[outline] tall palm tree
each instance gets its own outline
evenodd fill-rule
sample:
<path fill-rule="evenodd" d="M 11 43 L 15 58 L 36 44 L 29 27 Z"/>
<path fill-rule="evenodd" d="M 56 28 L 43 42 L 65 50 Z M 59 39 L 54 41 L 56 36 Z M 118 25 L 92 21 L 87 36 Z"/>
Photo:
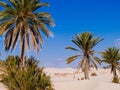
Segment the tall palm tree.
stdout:
<path fill-rule="evenodd" d="M 115 47 L 111 47 L 113 48 L 109 48 L 104 51 L 105 52 L 100 52 L 100 53 L 102 57 L 102 61 L 110 65 L 106 67 L 112 68 L 111 69 L 111 73 L 113 73 L 113 78 L 117 77 L 117 73 L 116 70 L 118 69 L 119 70 L 120 56 L 120 49 Z"/>
<path fill-rule="evenodd" d="M 99 62 L 97 63 L 101 64 L 101 62 L 99 58 L 95 56 L 94 57 L 94 52 L 93 47 L 95 47 L 99 42 L 103 40 L 104 39 L 101 39 L 97 37 L 93 37 L 93 33 L 85 32 L 83 32 L 83 33 L 75 35 L 75 36 L 72 40 L 72 41 L 78 48 L 79 49 L 70 46 L 66 47 L 66 49 L 73 50 L 73 51 L 77 51 L 78 53 L 79 54 L 70 57 L 66 60 L 68 65 L 70 63 L 73 61 L 79 58 L 81 59 L 79 64 L 78 65 L 78 69 L 79 69 L 81 68 L 84 73 L 85 79 L 89 79 L 89 74 L 90 66 L 94 66 L 97 70 L 97 66 L 95 62 L 93 61 Z"/>
<path fill-rule="evenodd" d="M 53 20 L 48 12 L 42 12 L 40 11 L 41 7 L 45 6 L 49 6 L 49 4 L 47 3 L 41 3 L 41 0 L 8 0 L 8 2 L 0 1 L 0 6 L 4 8 L 3 9 L 0 13 L 0 35 L 5 35 L 4 45 L 5 47 L 5 51 L 9 51 L 10 50 L 12 51 L 15 47 L 17 43 L 19 38 L 20 38 L 21 57 L 21 62 L 20 67 L 23 68 L 24 66 L 25 59 L 24 58 L 24 54 L 26 49 L 34 48 L 37 53 L 39 51 L 39 47 L 42 47 L 43 41 L 43 39 L 41 33 L 44 33 L 47 37 L 52 34 L 50 30 L 48 30 L 47 26 L 53 26 Z"/>

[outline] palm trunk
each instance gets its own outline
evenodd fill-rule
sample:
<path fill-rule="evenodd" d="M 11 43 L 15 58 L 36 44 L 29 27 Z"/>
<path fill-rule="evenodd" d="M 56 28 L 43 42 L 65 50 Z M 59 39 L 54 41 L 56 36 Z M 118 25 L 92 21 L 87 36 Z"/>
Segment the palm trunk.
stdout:
<path fill-rule="evenodd" d="M 84 65 L 85 63 L 84 68 L 84 72 L 83 70 L 85 79 L 89 79 L 89 56 L 88 55 L 84 57 L 87 57 L 85 58 L 85 62 Z"/>
<path fill-rule="evenodd" d="M 113 67 L 113 78 L 117 77 L 116 67 Z"/>
<path fill-rule="evenodd" d="M 89 79 L 89 65 L 88 63 L 85 65 L 84 74 L 85 79 Z"/>
<path fill-rule="evenodd" d="M 24 57 L 25 56 L 21 57 L 21 59 L 19 67 L 22 71 L 23 70 L 25 66 L 25 61 Z"/>
<path fill-rule="evenodd" d="M 24 51 L 25 47 L 25 43 L 23 39 L 21 51 L 21 59 L 19 67 L 22 71 L 23 70 L 25 66 L 25 60 L 24 55 L 25 49 Z"/>

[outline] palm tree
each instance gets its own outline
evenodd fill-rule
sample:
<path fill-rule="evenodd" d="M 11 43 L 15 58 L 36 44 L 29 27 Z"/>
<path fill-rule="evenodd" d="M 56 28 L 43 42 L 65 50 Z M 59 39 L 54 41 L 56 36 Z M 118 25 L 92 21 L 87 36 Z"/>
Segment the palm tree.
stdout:
<path fill-rule="evenodd" d="M 24 66 L 25 59 L 24 58 L 24 54 L 26 49 L 34 48 L 36 52 L 38 52 L 40 46 L 42 49 L 43 39 L 41 33 L 44 33 L 47 38 L 50 34 L 52 37 L 52 32 L 49 30 L 48 30 L 47 26 L 53 26 L 53 19 L 52 19 L 50 14 L 46 12 L 42 12 L 40 11 L 41 7 L 45 6 L 49 6 L 49 4 L 47 3 L 41 3 L 41 0 L 8 0 L 8 2 L 0 1 L 0 6 L 4 8 L 3 9 L 0 13 L 0 35 L 4 35 L 5 33 L 4 47 L 5 45 L 5 51 L 9 51 L 9 50 L 13 51 L 17 43 L 19 38 L 20 38 L 21 57 L 21 61 L 20 68 L 23 68 Z"/>
<path fill-rule="evenodd" d="M 110 65 L 106 67 L 112 68 L 111 69 L 111 73 L 113 73 L 113 78 L 117 77 L 117 73 L 116 70 L 118 69 L 119 71 L 119 65 L 120 61 L 119 63 L 120 59 L 120 49 L 115 47 L 111 47 L 113 48 L 109 48 L 104 51 L 105 52 L 100 52 L 100 53 L 102 56 L 102 61 Z"/>
<path fill-rule="evenodd" d="M 66 49 L 73 50 L 73 51 L 77 51 L 78 53 L 79 54 L 70 57 L 65 61 L 67 61 L 67 65 L 68 64 L 77 59 L 80 57 L 81 59 L 80 63 L 78 65 L 78 69 L 79 69 L 81 68 L 84 73 L 85 79 L 89 79 L 89 74 L 90 66 L 94 66 L 97 70 L 97 66 L 95 62 L 93 61 L 99 62 L 97 63 L 101 64 L 101 62 L 99 58 L 95 56 L 94 57 L 94 52 L 93 47 L 95 47 L 99 42 L 103 40 L 104 39 L 101 39 L 97 37 L 95 37 L 94 39 L 93 34 L 94 33 L 84 32 L 83 33 L 75 35 L 75 36 L 72 40 L 72 42 L 79 48 L 77 49 L 75 48 L 70 46 L 66 47 Z"/>

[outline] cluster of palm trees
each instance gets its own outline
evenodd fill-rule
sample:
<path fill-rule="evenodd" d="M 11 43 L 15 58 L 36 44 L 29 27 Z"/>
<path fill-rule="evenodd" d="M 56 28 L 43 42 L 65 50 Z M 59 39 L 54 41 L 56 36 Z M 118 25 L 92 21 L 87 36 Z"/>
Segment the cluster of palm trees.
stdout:
<path fill-rule="evenodd" d="M 78 65 L 78 69 L 82 69 L 82 70 L 84 73 L 85 79 L 89 79 L 89 75 L 90 67 L 94 67 L 93 66 L 97 69 L 97 66 L 95 62 L 94 62 L 95 60 L 98 64 L 102 64 L 100 63 L 104 62 L 109 64 L 108 68 L 109 66 L 111 69 L 112 74 L 113 72 L 113 78 L 118 77 L 117 73 L 117 69 L 118 71 L 120 67 L 120 49 L 116 47 L 109 48 L 102 52 L 100 52 L 100 53 L 102 57 L 101 59 L 98 57 L 94 56 L 94 52 L 95 52 L 93 49 L 97 44 L 103 40 L 104 39 L 97 38 L 99 37 L 94 37 L 93 34 L 94 33 L 84 32 L 83 33 L 75 35 L 75 36 L 72 40 L 72 42 L 78 47 L 76 48 L 70 46 L 66 47 L 66 49 L 73 50 L 73 51 L 77 51 L 77 55 L 71 56 L 66 60 L 67 64 L 68 64 L 79 58 L 80 58 L 80 61 Z"/>
<path fill-rule="evenodd" d="M 49 26 L 53 26 L 54 24 L 53 20 L 51 16 L 48 12 L 40 12 L 37 10 L 44 6 L 49 6 L 49 4 L 47 3 L 43 3 L 39 0 L 9 0 L 5 2 L 4 1 L 0 1 L 0 6 L 4 8 L 3 9 L 0 13 L 0 36 L 5 35 L 4 43 L 5 49 L 5 51 L 14 50 L 15 47 L 19 39 L 20 39 L 21 57 L 19 67 L 22 71 L 25 67 L 25 60 L 26 60 L 24 55 L 26 50 L 28 49 L 28 50 L 32 48 L 37 52 L 39 52 L 39 48 L 42 48 L 43 42 L 42 34 L 41 33 L 45 34 L 47 37 L 52 35 L 52 32 L 46 27 Z M 83 32 L 83 33 L 75 35 L 75 36 L 72 40 L 72 41 L 78 48 L 79 49 L 75 48 L 69 46 L 65 48 L 71 50 L 76 51 L 80 54 L 75 55 L 70 57 L 66 60 L 68 64 L 80 57 L 80 62 L 78 65 L 78 69 L 80 69 L 81 68 L 84 73 L 85 77 L 85 79 L 89 79 L 89 71 L 91 66 L 94 66 L 97 70 L 97 66 L 95 62 L 93 61 L 95 61 L 100 64 L 103 62 L 110 64 L 109 67 L 111 67 L 111 73 L 112 71 L 115 78 L 117 75 L 117 74 L 116 70 L 119 69 L 120 52 L 119 48 L 113 47 L 114 48 L 109 48 L 103 52 L 99 52 L 102 56 L 102 60 L 96 56 L 94 56 L 94 52 L 93 48 L 100 42 L 104 39 L 102 39 L 97 37 L 93 37 L 93 33 L 85 32 Z"/>

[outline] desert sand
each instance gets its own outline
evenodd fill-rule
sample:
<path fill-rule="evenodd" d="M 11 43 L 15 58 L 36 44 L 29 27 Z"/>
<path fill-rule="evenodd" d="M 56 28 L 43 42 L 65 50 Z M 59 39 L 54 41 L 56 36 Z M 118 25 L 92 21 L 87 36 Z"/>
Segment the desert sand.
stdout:
<path fill-rule="evenodd" d="M 81 71 L 75 75 L 76 70 L 71 68 L 61 68 L 63 69 L 57 68 L 45 68 L 44 70 L 47 74 L 51 76 L 51 79 L 54 86 L 55 90 L 120 90 L 120 84 L 118 84 L 112 83 L 112 73 L 111 75 L 110 70 L 106 69 L 98 69 L 100 70 L 91 69 L 90 73 L 95 73 L 98 75 L 96 76 L 90 76 L 90 80 L 81 80 L 83 77 L 83 73 Z M 1 83 L 0 85 L 0 90 L 7 90 Z M 120 73 L 118 73 L 119 75 L 120 77 Z"/>
<path fill-rule="evenodd" d="M 54 86 L 55 90 L 120 90 L 120 84 L 118 84 L 112 83 L 112 75 L 110 71 L 111 70 L 105 69 L 98 69 L 100 70 L 91 69 L 90 73 L 94 73 L 94 72 L 98 75 L 96 76 L 90 76 L 90 80 L 81 80 L 82 77 L 83 79 L 83 74 L 81 71 L 77 74 L 76 74 L 74 79 L 74 74 L 76 71 L 75 69 L 69 68 L 60 69 L 52 68 L 46 68 L 45 70 L 52 78 L 52 79 Z M 119 75 L 120 77 L 120 73 L 118 73 Z"/>

